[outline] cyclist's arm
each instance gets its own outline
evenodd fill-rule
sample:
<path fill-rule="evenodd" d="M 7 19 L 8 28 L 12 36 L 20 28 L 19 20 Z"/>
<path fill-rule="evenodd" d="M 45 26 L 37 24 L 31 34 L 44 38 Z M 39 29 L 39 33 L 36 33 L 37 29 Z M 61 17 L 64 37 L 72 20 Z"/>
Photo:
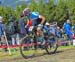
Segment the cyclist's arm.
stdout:
<path fill-rule="evenodd" d="M 29 20 L 27 20 L 27 25 L 26 23 L 27 27 L 29 24 Z"/>
<path fill-rule="evenodd" d="M 39 14 L 39 18 L 43 19 L 42 20 L 40 24 L 44 24 L 45 20 L 46 21 L 44 16 L 40 15 Z"/>

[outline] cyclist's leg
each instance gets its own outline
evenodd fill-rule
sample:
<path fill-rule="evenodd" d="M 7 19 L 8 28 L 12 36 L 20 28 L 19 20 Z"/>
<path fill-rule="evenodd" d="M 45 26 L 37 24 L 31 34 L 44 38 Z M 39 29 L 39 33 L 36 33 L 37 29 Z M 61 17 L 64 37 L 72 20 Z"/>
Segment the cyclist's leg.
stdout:
<path fill-rule="evenodd" d="M 33 40 L 34 44 L 34 48 L 37 49 L 37 42 L 36 31 L 37 27 L 34 27 L 33 30 L 32 34 L 34 35 L 34 40 L 33 38 L 34 42 Z"/>
<path fill-rule="evenodd" d="M 37 40 L 35 35 L 34 38 L 34 48 L 37 49 Z"/>

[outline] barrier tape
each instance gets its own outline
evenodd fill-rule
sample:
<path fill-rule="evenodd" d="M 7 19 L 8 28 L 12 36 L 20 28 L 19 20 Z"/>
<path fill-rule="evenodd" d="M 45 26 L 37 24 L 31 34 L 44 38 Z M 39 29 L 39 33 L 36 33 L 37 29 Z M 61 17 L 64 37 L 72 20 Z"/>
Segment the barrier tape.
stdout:
<path fill-rule="evenodd" d="M 21 46 L 19 45 L 15 45 L 17 44 L 13 45 L 8 45 L 10 46 L 4 45 L 0 46 L 0 48 L 9 48 L 7 47 L 11 48 L 15 48 Z M 35 43 L 30 43 L 32 44 L 23 44 L 21 45 L 25 47 L 35 45 Z M 58 42 L 58 45 L 62 46 L 60 45 L 67 43 L 67 41 L 63 42 Z M 38 42 L 37 45 L 40 45 L 42 43 Z"/>
<path fill-rule="evenodd" d="M 8 45 L 10 46 L 4 45 L 0 46 L 0 48 L 9 48 L 7 47 L 11 48 L 15 48 L 21 46 L 19 45 L 15 45 L 17 44 L 13 45 Z M 23 44 L 21 45 L 25 47 L 35 45 L 35 43 L 30 43 L 32 44 Z M 40 45 L 42 43 L 36 43 Z"/>

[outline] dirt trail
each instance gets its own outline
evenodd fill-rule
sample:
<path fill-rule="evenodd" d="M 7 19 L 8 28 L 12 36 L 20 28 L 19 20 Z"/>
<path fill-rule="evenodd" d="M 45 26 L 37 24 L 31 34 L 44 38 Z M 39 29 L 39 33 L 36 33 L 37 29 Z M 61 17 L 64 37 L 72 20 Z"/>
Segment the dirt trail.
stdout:
<path fill-rule="evenodd" d="M 46 55 L 48 54 L 46 54 L 39 56 L 33 58 L 25 59 L 21 57 L 11 58 L 13 59 L 8 59 L 4 58 L 6 59 L 0 61 L 1 62 L 75 62 L 75 49 L 67 49 L 69 50 L 60 51 L 55 54 Z"/>

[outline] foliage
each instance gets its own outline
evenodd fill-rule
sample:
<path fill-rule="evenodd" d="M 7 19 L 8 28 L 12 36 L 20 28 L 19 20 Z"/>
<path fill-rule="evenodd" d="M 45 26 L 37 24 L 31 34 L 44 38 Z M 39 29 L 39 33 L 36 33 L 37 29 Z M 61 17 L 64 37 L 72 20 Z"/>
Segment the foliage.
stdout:
<path fill-rule="evenodd" d="M 32 0 L 32 4 L 28 5 L 23 5 L 25 4 L 18 6 L 17 5 L 15 10 L 10 7 L 9 6 L 5 7 L 0 6 L 0 15 L 4 17 L 4 22 L 7 24 L 9 20 L 10 16 L 14 16 L 16 20 L 19 20 L 20 18 L 20 16 L 25 7 L 29 7 L 31 10 L 32 11 L 39 11 L 39 13 L 45 16 L 47 21 L 50 22 L 57 21 L 60 26 L 64 25 L 62 24 L 67 20 L 65 19 L 69 19 L 67 18 L 71 19 L 72 22 L 74 22 L 75 18 L 75 2 L 74 4 L 75 0 L 60 0 L 57 2 L 56 2 L 53 0 L 49 0 L 49 2 L 48 3 L 44 3 L 43 0 L 39 0 L 39 3 L 36 3 L 35 0 Z M 72 20 L 73 20 L 74 21 L 72 21 Z"/>

